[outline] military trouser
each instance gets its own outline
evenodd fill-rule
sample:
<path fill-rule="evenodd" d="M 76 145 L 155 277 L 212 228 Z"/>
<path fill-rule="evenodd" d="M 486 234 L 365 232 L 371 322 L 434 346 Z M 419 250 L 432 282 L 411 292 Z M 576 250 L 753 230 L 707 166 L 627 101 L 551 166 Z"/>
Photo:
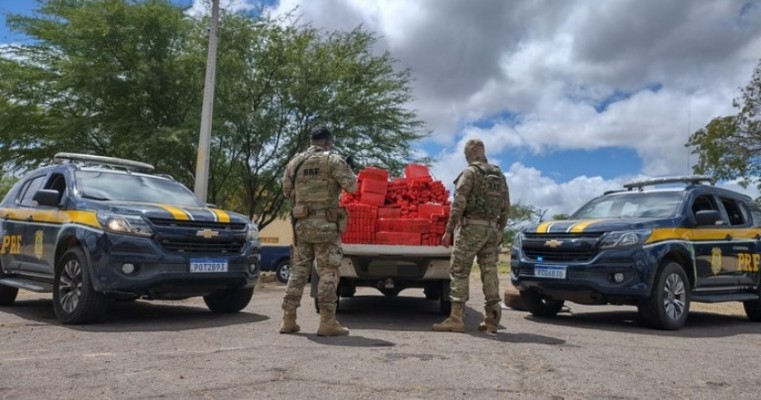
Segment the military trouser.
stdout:
<path fill-rule="evenodd" d="M 336 288 L 340 279 L 339 269 L 343 255 L 341 250 L 340 239 L 337 232 L 327 232 L 323 229 L 315 233 L 313 224 L 304 224 L 298 223 L 297 228 L 298 239 L 294 251 L 296 261 L 291 260 L 291 271 L 282 306 L 285 311 L 294 310 L 299 307 L 305 286 L 311 273 L 311 268 L 315 260 L 319 280 L 317 298 L 318 304 L 321 308 L 335 306 L 337 299 Z M 329 239 L 326 241 L 314 241 L 314 239 Z M 325 225 L 317 227 L 325 228 Z"/>
<path fill-rule="evenodd" d="M 486 308 L 488 309 L 499 303 L 500 299 L 497 265 L 502 234 L 499 230 L 491 226 L 475 225 L 465 225 L 456 233 L 450 267 L 450 277 L 451 281 L 450 300 L 454 303 L 465 303 L 469 298 L 469 277 L 474 258 L 476 258 L 480 269 Z"/>

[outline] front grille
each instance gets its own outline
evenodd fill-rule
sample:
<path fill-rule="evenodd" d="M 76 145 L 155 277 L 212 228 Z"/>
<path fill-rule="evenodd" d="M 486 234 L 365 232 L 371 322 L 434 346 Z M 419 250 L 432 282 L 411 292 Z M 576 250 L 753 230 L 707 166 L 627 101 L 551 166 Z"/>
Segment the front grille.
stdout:
<path fill-rule="evenodd" d="M 522 248 L 524 256 L 534 261 L 541 262 L 585 262 L 593 258 L 597 252 L 597 243 L 602 234 L 597 232 L 592 232 L 588 233 L 549 233 L 545 234 L 537 233 L 526 233 L 523 241 Z"/>
<path fill-rule="evenodd" d="M 246 224 L 237 222 L 231 223 L 227 223 L 211 221 L 180 220 L 160 218 L 149 218 L 150 222 L 155 225 L 161 227 L 170 227 L 194 229 L 209 229 L 218 230 L 241 231 L 246 230 Z"/>
<path fill-rule="evenodd" d="M 185 239 L 161 239 L 160 242 L 162 246 L 166 251 L 187 254 L 240 254 L 246 241 L 242 240 L 219 240 L 193 239 L 187 238 Z"/>

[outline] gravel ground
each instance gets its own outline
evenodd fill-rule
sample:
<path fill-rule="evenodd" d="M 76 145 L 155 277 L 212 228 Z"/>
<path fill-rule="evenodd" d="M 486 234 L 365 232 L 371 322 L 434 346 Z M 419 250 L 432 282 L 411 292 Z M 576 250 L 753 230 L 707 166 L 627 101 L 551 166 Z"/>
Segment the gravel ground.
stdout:
<path fill-rule="evenodd" d="M 756 375 L 761 355 L 761 325 L 747 321 L 740 305 L 695 305 L 685 328 L 675 332 L 655 331 L 639 325 L 635 307 L 569 305 L 569 310 L 552 319 L 535 318 L 526 313 L 505 309 L 500 333 L 492 337 L 476 331 L 484 301 L 478 280 L 472 280 L 471 299 L 466 310 L 467 333 L 462 334 L 430 332 L 430 325 L 441 320 L 436 302 L 424 300 L 421 289 L 404 291 L 399 297 L 387 298 L 372 289 L 359 289 L 355 298 L 342 299 L 339 320 L 351 329 L 350 337 L 322 338 L 314 335 L 319 321 L 307 292 L 298 316 L 303 331 L 295 335 L 277 334 L 284 287 L 268 277 L 258 287 L 251 303 L 241 314 L 211 315 L 199 298 L 176 302 L 138 302 L 114 304 L 102 322 L 84 326 L 62 326 L 55 320 L 49 296 L 23 292 L 14 307 L 0 307 L 0 396 L 4 399 L 232 399 L 237 398 L 404 399 L 463 398 L 578 399 L 603 398 L 626 399 L 678 398 L 693 399 L 757 399 Z M 508 284 L 504 275 L 502 289 Z"/>

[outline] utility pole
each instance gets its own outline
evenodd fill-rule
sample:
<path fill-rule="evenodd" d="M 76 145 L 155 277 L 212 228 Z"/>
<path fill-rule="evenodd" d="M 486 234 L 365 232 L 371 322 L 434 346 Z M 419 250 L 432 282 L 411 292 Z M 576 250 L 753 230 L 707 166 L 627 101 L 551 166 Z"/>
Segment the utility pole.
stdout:
<path fill-rule="evenodd" d="M 209 33 L 209 38 L 207 62 L 204 88 L 200 131 L 198 147 L 194 192 L 202 201 L 207 202 L 210 158 L 210 142 L 212 123 L 213 106 L 215 85 L 215 76 L 217 52 L 219 9 L 219 0 L 212 0 L 212 10 L 211 25 Z"/>

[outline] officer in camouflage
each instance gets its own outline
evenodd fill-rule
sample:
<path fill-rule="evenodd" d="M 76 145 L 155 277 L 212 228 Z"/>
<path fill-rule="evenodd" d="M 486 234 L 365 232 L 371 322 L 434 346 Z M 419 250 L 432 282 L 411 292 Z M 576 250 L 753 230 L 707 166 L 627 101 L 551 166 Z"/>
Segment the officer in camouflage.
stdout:
<path fill-rule="evenodd" d="M 282 305 L 284 316 L 279 329 L 280 333 L 290 333 L 299 332 L 300 328 L 296 321 L 296 310 L 299 306 L 315 258 L 319 277 L 318 292 L 318 303 L 320 311 L 320 323 L 317 334 L 321 336 L 333 336 L 348 335 L 349 330 L 341 326 L 335 318 L 337 298 L 336 289 L 340 275 L 339 269 L 343 255 L 340 242 L 341 226 L 345 226 L 347 216 L 344 209 L 339 207 L 338 201 L 341 188 L 351 193 L 357 190 L 357 178 L 345 160 L 330 151 L 332 144 L 332 132 L 325 126 L 319 125 L 311 131 L 312 145 L 304 152 L 297 154 L 287 165 L 283 180 L 283 194 L 291 200 L 293 217 L 296 221 L 295 228 L 295 259 L 291 264 L 291 272 Z"/>
<path fill-rule="evenodd" d="M 451 245 L 453 233 L 455 235 L 454 246 L 450 267 L 451 286 L 450 299 L 452 303 L 451 314 L 444 322 L 432 325 L 434 331 L 464 332 L 464 303 L 469 299 L 469 277 L 475 256 L 480 268 L 485 298 L 485 307 L 484 320 L 479 326 L 479 330 L 494 334 L 498 330 L 501 314 L 497 268 L 499 249 L 506 224 L 510 205 L 508 187 L 504 176 L 499 167 L 488 163 L 483 142 L 476 139 L 467 141 L 464 154 L 469 165 L 455 181 L 456 187 L 450 217 L 441 243 L 447 246 Z"/>

